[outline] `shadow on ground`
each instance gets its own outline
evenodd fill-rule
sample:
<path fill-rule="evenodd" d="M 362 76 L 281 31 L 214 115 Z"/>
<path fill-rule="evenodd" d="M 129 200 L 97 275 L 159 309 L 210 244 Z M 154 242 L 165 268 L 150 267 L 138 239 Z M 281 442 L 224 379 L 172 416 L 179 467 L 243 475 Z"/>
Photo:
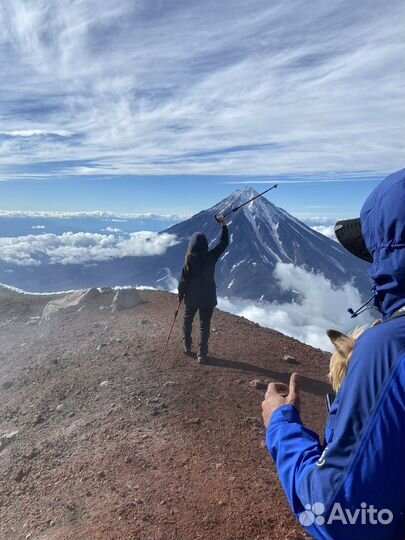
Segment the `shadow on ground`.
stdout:
<path fill-rule="evenodd" d="M 207 363 L 212 366 L 236 370 L 253 373 L 288 384 L 291 376 L 291 372 L 280 372 L 243 362 L 221 359 L 210 356 Z M 304 375 L 300 374 L 300 387 L 303 391 L 314 395 L 321 396 L 331 392 L 331 387 L 328 383 L 311 378 Z"/>

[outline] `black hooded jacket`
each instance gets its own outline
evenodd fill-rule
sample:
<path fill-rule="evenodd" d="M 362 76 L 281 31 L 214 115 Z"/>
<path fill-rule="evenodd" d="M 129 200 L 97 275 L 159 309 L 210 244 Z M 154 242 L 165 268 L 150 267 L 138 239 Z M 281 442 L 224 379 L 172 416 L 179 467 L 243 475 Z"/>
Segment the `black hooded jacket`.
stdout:
<path fill-rule="evenodd" d="M 217 305 L 217 301 L 215 277 L 215 264 L 224 252 L 229 242 L 228 226 L 224 225 L 219 243 L 212 249 L 208 251 L 208 242 L 206 236 L 201 233 L 196 233 L 191 237 L 188 248 L 188 254 L 190 252 L 189 263 L 183 267 L 178 287 L 179 297 L 185 299 L 185 306 L 195 308 L 212 308 Z"/>

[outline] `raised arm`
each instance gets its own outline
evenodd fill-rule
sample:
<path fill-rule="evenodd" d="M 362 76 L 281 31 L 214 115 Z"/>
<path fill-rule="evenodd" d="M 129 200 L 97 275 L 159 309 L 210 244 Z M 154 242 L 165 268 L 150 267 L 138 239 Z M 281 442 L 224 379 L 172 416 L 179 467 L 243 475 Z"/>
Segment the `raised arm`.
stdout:
<path fill-rule="evenodd" d="M 222 230 L 220 240 L 218 244 L 209 252 L 214 255 L 215 259 L 218 260 L 226 249 L 229 243 L 229 234 L 228 229 L 225 218 L 221 216 L 217 219 L 221 224 Z"/>

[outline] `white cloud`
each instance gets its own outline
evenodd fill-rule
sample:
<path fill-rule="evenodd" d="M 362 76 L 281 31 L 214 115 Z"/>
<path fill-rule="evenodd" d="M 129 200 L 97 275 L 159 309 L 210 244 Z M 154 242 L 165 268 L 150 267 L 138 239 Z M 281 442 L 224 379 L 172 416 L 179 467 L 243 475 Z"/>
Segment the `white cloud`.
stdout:
<path fill-rule="evenodd" d="M 277 178 L 277 184 L 317 184 L 340 183 L 366 182 L 370 182 L 370 171 L 362 171 L 358 172 L 342 173 L 337 177 L 335 173 L 327 177 L 326 173 L 320 178 L 313 178 L 311 173 L 307 175 L 303 174 L 298 175 L 302 178 L 293 179 L 289 176 L 285 179 L 281 179 Z M 223 184 L 236 185 L 268 185 L 270 181 L 269 179 L 264 180 L 248 179 L 246 180 L 238 180 L 224 181 Z M 330 208 L 323 205 L 321 206 L 307 206 L 304 208 Z"/>
<path fill-rule="evenodd" d="M 297 217 L 303 221 L 309 226 L 312 227 L 320 225 L 328 226 L 332 226 L 333 225 L 338 221 L 338 217 L 324 216 L 307 216 L 300 214 L 299 214 L 295 217 Z"/>
<path fill-rule="evenodd" d="M 113 227 L 108 227 L 104 229 L 103 230 L 103 231 L 111 233 L 121 233 L 123 232 L 122 229 L 117 228 Z"/>
<path fill-rule="evenodd" d="M 41 0 L 0 0 L 0 47 L 7 60 L 0 73 L 1 127 L 8 137 L 0 141 L 2 160 L 1 180 L 34 175 L 56 178 L 68 175 L 179 174 L 202 173 L 208 174 L 251 175 L 337 171 L 372 171 L 381 175 L 402 166 L 404 135 L 403 128 L 405 79 L 403 22 L 405 6 L 402 0 L 391 0 L 388 10 L 383 2 L 353 2 L 349 0 L 330 2 L 238 0 L 196 2 L 147 2 L 91 0 L 70 3 Z M 33 165 L 45 162 L 49 165 L 33 171 Z"/>
<path fill-rule="evenodd" d="M 313 226 L 312 229 L 324 235 L 333 240 L 337 241 L 337 239 L 334 230 L 334 225 L 328 225 L 330 226 L 324 225 L 316 225 L 318 226 Z"/>
<path fill-rule="evenodd" d="M 34 230 L 43 230 L 47 228 L 43 225 L 38 225 L 30 227 Z"/>
<path fill-rule="evenodd" d="M 23 236 L 10 238 L 0 238 L 0 259 L 6 263 L 22 266 L 39 266 L 45 257 L 47 263 L 54 264 L 79 264 L 99 262 L 129 256 L 140 256 L 161 255 L 165 253 L 167 249 L 177 244 L 175 235 L 165 233 L 161 234 L 152 232 L 142 231 L 123 236 L 119 236 L 88 233 L 65 233 L 61 235 L 49 234 Z"/>
<path fill-rule="evenodd" d="M 67 137 L 72 134 L 63 130 L 55 131 L 51 132 L 40 129 L 27 129 L 25 130 L 1 131 L 0 132 L 0 136 L 17 137 L 23 137 L 48 136 L 52 136 Z"/>
<path fill-rule="evenodd" d="M 314 230 L 322 234 L 335 241 L 337 240 L 334 230 L 335 225 L 338 220 L 338 217 L 326 216 L 307 216 L 300 213 L 297 217 L 305 223 Z M 325 208 L 324 206 L 319 208 Z"/>
<path fill-rule="evenodd" d="M 295 290 L 301 295 L 300 303 L 295 302 L 282 304 L 258 302 L 254 303 L 248 300 L 220 298 L 218 308 L 244 317 L 266 327 L 272 328 L 306 343 L 323 350 L 333 350 L 329 340 L 325 331 L 330 328 L 346 332 L 351 330 L 358 324 L 368 324 L 372 319 L 368 312 L 361 316 L 354 322 L 346 311 L 350 307 L 358 307 L 363 303 L 359 293 L 355 287 L 349 283 L 338 289 L 333 288 L 330 281 L 321 274 L 314 274 L 291 264 L 278 263 L 274 276 L 278 280 L 282 290 Z"/>
<path fill-rule="evenodd" d="M 163 268 L 162 271 L 163 276 L 156 280 L 159 289 L 168 291 L 174 293 L 178 293 L 178 279 L 173 276 L 169 268 Z"/>
<path fill-rule="evenodd" d="M 17 210 L 13 211 L 4 210 L 0 210 L 0 218 L 58 218 L 62 219 L 81 218 L 90 218 L 110 220 L 114 222 L 124 222 L 130 219 L 139 220 L 154 220 L 181 221 L 191 216 L 187 215 L 167 214 L 145 213 L 117 213 L 105 211 L 73 212 L 38 211 L 21 211 Z"/>

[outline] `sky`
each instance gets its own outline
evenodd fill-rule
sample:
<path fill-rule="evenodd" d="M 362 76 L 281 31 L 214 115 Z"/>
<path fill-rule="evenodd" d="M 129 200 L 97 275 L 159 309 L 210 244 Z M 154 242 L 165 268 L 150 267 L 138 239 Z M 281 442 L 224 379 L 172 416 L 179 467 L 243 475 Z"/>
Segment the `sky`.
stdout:
<path fill-rule="evenodd" d="M 0 0 L 0 211 L 99 211 L 190 215 L 211 206 L 234 190 L 249 185 L 260 191 L 279 181 L 280 188 L 268 198 L 300 218 L 327 220 L 358 215 L 363 200 L 382 178 L 403 166 L 405 102 L 405 67 L 403 61 L 405 3 L 401 0 L 367 0 L 363 1 L 277 0 L 234 0 L 190 2 L 183 0 L 102 0 L 50 1 Z"/>

